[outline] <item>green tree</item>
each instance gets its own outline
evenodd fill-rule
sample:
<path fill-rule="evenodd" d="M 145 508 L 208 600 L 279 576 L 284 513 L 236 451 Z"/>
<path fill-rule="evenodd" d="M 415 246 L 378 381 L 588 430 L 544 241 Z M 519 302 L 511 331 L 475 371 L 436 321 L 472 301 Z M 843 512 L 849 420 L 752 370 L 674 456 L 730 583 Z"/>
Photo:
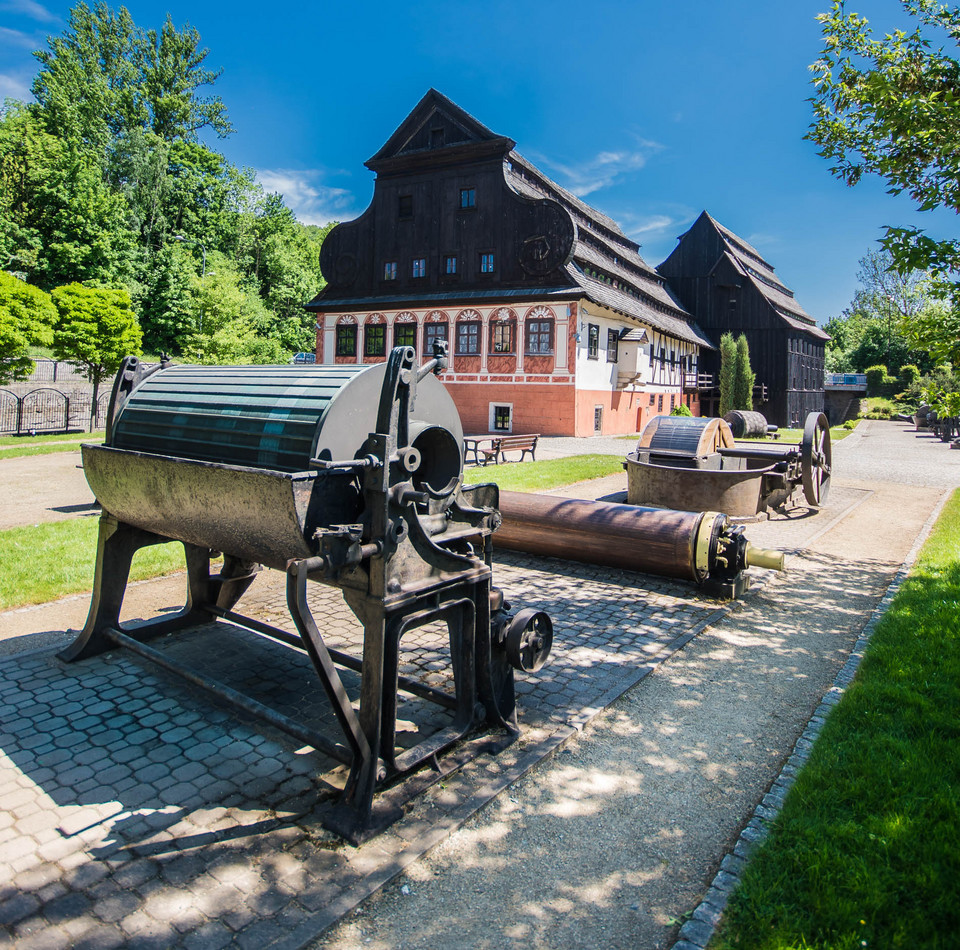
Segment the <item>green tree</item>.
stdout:
<path fill-rule="evenodd" d="M 200 90 L 215 83 L 221 72 L 203 68 L 208 51 L 200 47 L 199 33 L 188 25 L 177 31 L 169 16 L 160 32 L 138 28 L 125 6 L 115 11 L 101 1 L 90 7 L 81 1 L 71 10 L 68 29 L 60 36 L 48 39 L 48 49 L 35 53 L 41 67 L 32 88 L 54 135 L 84 144 L 104 165 L 116 139 L 139 128 L 154 133 L 167 141 L 196 141 L 200 131 L 208 127 L 222 137 L 233 131 L 224 105 L 218 96 L 201 96 Z"/>
<path fill-rule="evenodd" d="M 32 369 L 32 362 L 27 355 L 29 346 L 50 346 L 53 341 L 53 327 L 57 318 L 57 312 L 49 295 L 40 289 L 4 271 L 0 271 L 0 383 L 27 377 Z"/>
<path fill-rule="evenodd" d="M 721 417 L 735 408 L 734 401 L 736 372 L 737 345 L 732 333 L 725 333 L 721 336 L 720 345 L 720 363 L 719 386 L 720 390 L 719 413 Z"/>
<path fill-rule="evenodd" d="M 93 280 L 106 283 L 122 281 L 130 273 L 134 239 L 128 229 L 125 201 L 105 184 L 98 167 L 89 156 L 48 132 L 38 108 L 13 104 L 0 119 L 0 214 L 5 225 L 0 242 L 9 263 L 28 275 L 31 281 L 47 289 L 72 280 Z"/>
<path fill-rule="evenodd" d="M 124 356 L 140 353 L 141 333 L 127 290 L 88 287 L 75 283 L 54 289 L 51 296 L 59 314 L 53 337 L 53 350 L 56 357 L 73 363 L 93 385 L 91 424 L 92 430 L 100 384 L 106 379 L 116 373 Z"/>
<path fill-rule="evenodd" d="M 864 372 L 869 365 L 884 364 L 896 376 L 901 365 L 914 362 L 928 369 L 932 364 L 931 356 L 911 338 L 911 329 L 929 307 L 936 307 L 937 301 L 930 297 L 928 277 L 920 271 L 898 272 L 888 251 L 870 251 L 861 259 L 857 276 L 859 284 L 851 303 L 841 316 L 828 322 L 825 329 L 832 336 L 827 345 L 827 368 L 829 372 Z"/>
<path fill-rule="evenodd" d="M 195 329 L 186 339 L 182 350 L 187 361 L 220 364 L 278 363 L 286 359 L 286 351 L 280 338 L 270 331 L 276 319 L 265 307 L 255 289 L 245 289 L 239 276 L 226 256 L 215 254 L 210 259 L 211 268 L 205 276 L 195 278 L 191 286 L 192 312 L 198 317 Z"/>
<path fill-rule="evenodd" d="M 751 367 L 748 342 L 746 337 L 742 332 L 736 340 L 735 371 L 733 390 L 733 409 L 749 411 L 753 409 L 753 391 L 755 379 L 755 375 Z"/>
<path fill-rule="evenodd" d="M 914 20 L 912 31 L 897 30 L 881 39 L 874 38 L 867 19 L 856 13 L 846 13 L 842 2 L 836 0 L 828 13 L 819 14 L 825 46 L 812 69 L 815 94 L 812 100 L 814 119 L 807 137 L 820 146 L 820 154 L 834 162 L 831 172 L 851 186 L 868 174 L 882 177 L 893 194 L 907 193 L 922 211 L 943 207 L 960 213 L 960 171 L 956 160 L 960 135 L 960 62 L 940 45 L 946 38 L 954 47 L 960 39 L 960 8 L 946 6 L 935 0 L 902 0 L 903 7 Z M 917 227 L 888 227 L 882 243 L 891 255 L 897 270 L 904 275 L 919 269 L 931 275 L 931 292 L 960 305 L 960 242 L 956 239 L 934 240 Z"/>

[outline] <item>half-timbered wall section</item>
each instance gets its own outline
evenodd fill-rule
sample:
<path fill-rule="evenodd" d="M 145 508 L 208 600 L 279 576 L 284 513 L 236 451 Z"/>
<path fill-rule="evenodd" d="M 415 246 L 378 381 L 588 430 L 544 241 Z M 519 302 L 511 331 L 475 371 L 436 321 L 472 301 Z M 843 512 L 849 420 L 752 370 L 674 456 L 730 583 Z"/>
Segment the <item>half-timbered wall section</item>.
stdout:
<path fill-rule="evenodd" d="M 657 269 L 700 326 L 717 342 L 723 333 L 745 334 L 749 344 L 752 367 L 756 373 L 757 393 L 765 390 L 767 398 L 754 406 L 776 425 L 801 426 L 808 412 L 824 410 L 824 346 L 828 336 L 803 309 L 759 252 L 704 211 L 691 228 L 679 240 L 677 247 Z M 719 352 L 703 351 L 703 371 L 719 377 Z M 716 402 L 715 393 L 703 409 L 709 413 Z"/>
<path fill-rule="evenodd" d="M 371 206 L 357 219 L 334 227 L 322 246 L 321 266 L 328 287 L 306 307 L 318 316 L 317 359 L 322 362 L 359 363 L 381 361 L 392 346 L 407 343 L 428 356 L 433 338 L 447 339 L 451 360 L 443 379 L 458 406 L 466 431 L 478 433 L 504 431 L 570 435 L 638 432 L 648 417 L 684 401 L 698 411 L 695 381 L 702 349 L 713 347 L 657 273 L 615 223 L 551 181 L 514 151 L 514 141 L 492 132 L 438 92 L 431 89 L 366 166 L 377 174 Z"/>

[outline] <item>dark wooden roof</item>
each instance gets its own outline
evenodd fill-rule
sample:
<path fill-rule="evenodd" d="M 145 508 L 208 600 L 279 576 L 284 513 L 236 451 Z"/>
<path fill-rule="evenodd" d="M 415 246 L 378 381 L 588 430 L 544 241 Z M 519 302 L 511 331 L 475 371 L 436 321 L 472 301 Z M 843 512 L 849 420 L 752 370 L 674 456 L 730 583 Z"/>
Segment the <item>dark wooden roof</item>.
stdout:
<path fill-rule="evenodd" d="M 550 179 L 514 150 L 507 157 L 504 168 L 507 183 L 522 196 L 537 198 L 550 198 L 559 202 L 573 218 L 577 233 L 571 262 L 566 265 L 567 272 L 590 300 L 628 317 L 642 321 L 663 332 L 710 349 L 716 348 L 672 293 L 665 281 L 640 255 L 638 244 L 626 236 L 613 219 L 596 210 Z"/>

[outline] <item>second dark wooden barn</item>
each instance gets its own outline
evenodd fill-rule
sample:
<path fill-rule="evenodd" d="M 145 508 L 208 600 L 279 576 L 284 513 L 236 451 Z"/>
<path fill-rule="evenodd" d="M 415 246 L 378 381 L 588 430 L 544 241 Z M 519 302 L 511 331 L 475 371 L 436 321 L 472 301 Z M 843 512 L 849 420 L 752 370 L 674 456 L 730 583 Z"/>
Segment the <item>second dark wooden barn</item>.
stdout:
<path fill-rule="evenodd" d="M 778 279 L 772 266 L 751 245 L 715 220 L 705 210 L 678 242 L 677 247 L 657 269 L 700 327 L 718 344 L 722 333 L 746 334 L 757 385 L 754 408 L 764 413 L 770 422 L 783 426 L 801 426 L 808 412 L 824 409 L 824 346 L 829 337 L 795 300 L 793 292 Z M 719 379 L 719 350 L 704 350 L 701 355 L 701 370 Z M 718 393 L 709 400 L 702 397 L 702 414 L 716 413 Z"/>

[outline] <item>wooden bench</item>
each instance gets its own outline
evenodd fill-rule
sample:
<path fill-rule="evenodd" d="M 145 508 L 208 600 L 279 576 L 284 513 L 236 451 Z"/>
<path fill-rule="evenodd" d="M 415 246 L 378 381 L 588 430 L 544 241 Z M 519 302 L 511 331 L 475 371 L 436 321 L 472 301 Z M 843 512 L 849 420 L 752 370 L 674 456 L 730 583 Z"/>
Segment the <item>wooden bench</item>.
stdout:
<path fill-rule="evenodd" d="M 540 434 L 527 434 L 525 435 L 509 435 L 495 438 L 490 449 L 480 449 L 479 453 L 483 456 L 482 465 L 487 465 L 491 459 L 497 464 L 508 461 L 505 454 L 508 451 L 520 451 L 520 462 L 529 453 L 535 461 L 535 450 Z"/>
<path fill-rule="evenodd" d="M 481 449 L 481 443 L 490 443 L 491 450 L 499 440 L 495 437 L 485 436 L 465 436 L 463 439 L 464 451 L 464 463 L 480 464 L 480 453 L 485 450 Z"/>

